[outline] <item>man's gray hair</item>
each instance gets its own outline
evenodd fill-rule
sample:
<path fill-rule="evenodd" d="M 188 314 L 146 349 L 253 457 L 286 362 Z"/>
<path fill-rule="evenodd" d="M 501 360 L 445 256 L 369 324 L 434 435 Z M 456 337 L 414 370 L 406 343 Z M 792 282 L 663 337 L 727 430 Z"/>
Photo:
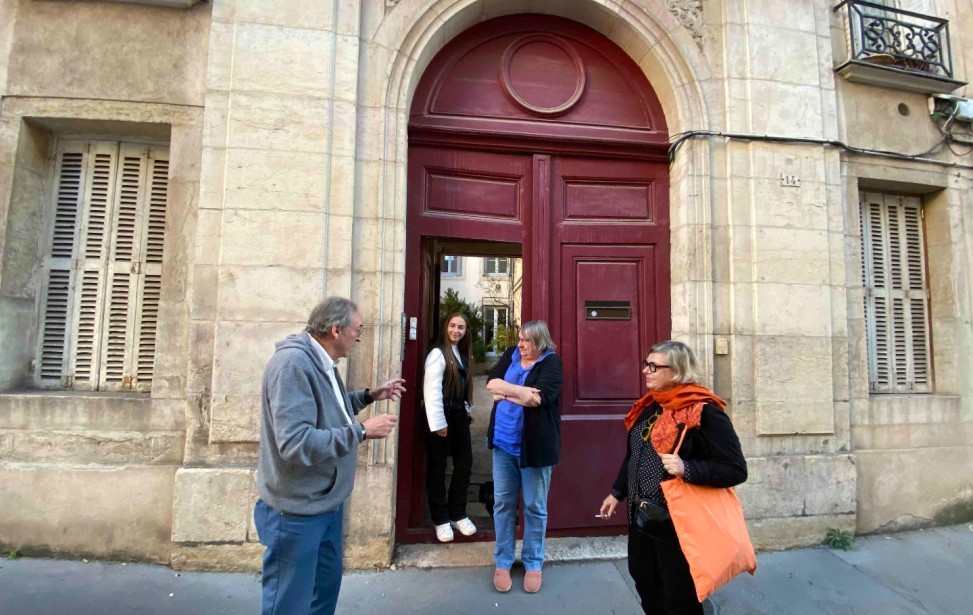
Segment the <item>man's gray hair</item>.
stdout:
<path fill-rule="evenodd" d="M 329 337 L 333 326 L 343 329 L 351 326 L 355 314 L 359 313 L 357 305 L 349 299 L 338 297 L 328 297 L 314 307 L 311 312 L 307 322 L 306 331 L 313 336 L 317 338 Z"/>
<path fill-rule="evenodd" d="M 544 321 L 538 320 L 534 320 L 523 324 L 520 330 L 522 335 L 532 342 L 537 348 L 539 352 L 553 351 L 557 349 L 553 341 L 548 326 Z"/>
<path fill-rule="evenodd" d="M 699 364 L 692 350 L 682 342 L 674 340 L 668 340 L 656 344 L 650 349 L 650 353 L 660 353 L 666 356 L 665 362 L 673 372 L 675 382 L 683 384 L 700 384 L 701 380 Z"/>

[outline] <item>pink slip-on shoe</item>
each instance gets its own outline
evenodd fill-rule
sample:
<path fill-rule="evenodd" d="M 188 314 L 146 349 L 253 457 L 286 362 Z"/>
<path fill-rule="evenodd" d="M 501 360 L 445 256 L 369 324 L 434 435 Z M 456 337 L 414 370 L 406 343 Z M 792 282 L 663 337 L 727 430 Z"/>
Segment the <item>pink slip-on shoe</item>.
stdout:
<path fill-rule="evenodd" d="M 523 585 L 524 590 L 528 593 L 536 593 L 542 588 L 542 575 L 541 571 L 527 571 L 525 574 Z"/>
<path fill-rule="evenodd" d="M 496 569 L 494 575 L 493 584 L 496 591 L 503 593 L 508 592 L 511 588 L 512 582 L 509 570 Z"/>

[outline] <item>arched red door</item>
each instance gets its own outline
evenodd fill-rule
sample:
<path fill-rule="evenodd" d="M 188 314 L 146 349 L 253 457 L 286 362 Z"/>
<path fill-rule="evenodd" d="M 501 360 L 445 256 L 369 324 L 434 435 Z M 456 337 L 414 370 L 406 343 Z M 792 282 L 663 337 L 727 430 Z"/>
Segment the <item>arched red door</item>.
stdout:
<path fill-rule="evenodd" d="M 621 532 L 622 525 L 606 526 L 593 516 L 609 489 L 624 453 L 623 415 L 642 391 L 640 364 L 651 344 L 670 335 L 670 308 L 667 132 L 659 100 L 634 62 L 610 40 L 581 24 L 552 16 L 516 15 L 484 22 L 457 37 L 442 49 L 421 78 L 410 114 L 405 306 L 408 316 L 416 318 L 415 339 L 405 341 L 403 374 L 410 382 L 421 383 L 422 360 L 435 323 L 430 310 L 438 293 L 429 243 L 440 239 L 501 242 L 522 247 L 524 273 L 523 320 L 546 319 L 565 364 L 565 385 L 561 396 L 563 456 L 553 475 L 549 509 L 550 535 L 586 535 Z M 400 543 L 432 540 L 431 530 L 420 527 L 423 499 L 420 386 L 413 386 L 402 404 L 395 532 Z"/>

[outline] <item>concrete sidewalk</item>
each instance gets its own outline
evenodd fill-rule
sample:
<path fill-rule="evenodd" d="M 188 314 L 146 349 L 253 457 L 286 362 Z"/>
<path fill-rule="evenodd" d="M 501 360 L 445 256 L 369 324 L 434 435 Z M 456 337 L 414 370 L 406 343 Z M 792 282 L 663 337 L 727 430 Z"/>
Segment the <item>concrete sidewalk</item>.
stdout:
<path fill-rule="evenodd" d="M 759 567 L 755 577 L 740 576 L 713 596 L 720 615 L 782 614 L 791 615 L 847 614 L 866 615 L 926 614 L 961 615 L 973 613 L 973 524 L 930 530 L 859 538 L 855 550 L 845 552 L 814 548 L 758 555 Z M 523 571 L 515 569 L 515 587 L 509 594 L 498 594 L 491 588 L 492 568 L 407 569 L 348 573 L 345 577 L 338 610 L 339 614 L 480 614 L 636 615 L 642 612 L 627 573 L 625 560 L 552 564 L 545 567 L 543 591 L 535 595 L 525 594 L 519 586 Z M 207 615 L 257 613 L 259 609 L 259 581 L 253 574 L 177 573 L 162 566 L 21 558 L 13 561 L 0 560 L 0 613 L 7 615 L 134 613 Z"/>

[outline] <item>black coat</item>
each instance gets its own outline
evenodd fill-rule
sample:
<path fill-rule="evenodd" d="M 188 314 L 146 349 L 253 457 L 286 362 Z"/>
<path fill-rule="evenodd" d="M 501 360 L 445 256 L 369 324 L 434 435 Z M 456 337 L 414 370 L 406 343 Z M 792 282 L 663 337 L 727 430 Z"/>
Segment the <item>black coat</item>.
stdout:
<path fill-rule="evenodd" d="M 528 374 L 523 386 L 540 389 L 541 405 L 535 408 L 524 408 L 524 415 L 520 463 L 520 467 L 543 467 L 555 465 L 559 460 L 561 437 L 560 431 L 561 423 L 559 400 L 560 393 L 563 382 L 563 361 L 558 355 L 553 353 L 534 365 Z M 513 353 L 516 347 L 510 347 L 504 353 L 498 362 L 489 372 L 487 382 L 496 378 L 503 379 L 507 370 L 511 365 Z M 494 428 L 497 404 L 495 401 L 491 414 L 488 430 L 488 448 L 493 449 Z"/>

